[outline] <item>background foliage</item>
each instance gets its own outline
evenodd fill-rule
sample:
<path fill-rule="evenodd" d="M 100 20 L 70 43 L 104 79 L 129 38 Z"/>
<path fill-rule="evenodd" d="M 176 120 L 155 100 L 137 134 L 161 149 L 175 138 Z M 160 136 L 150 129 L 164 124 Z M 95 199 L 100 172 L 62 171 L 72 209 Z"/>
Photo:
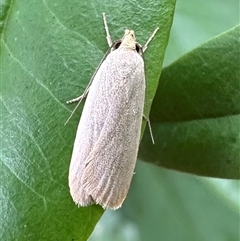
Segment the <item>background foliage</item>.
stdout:
<path fill-rule="evenodd" d="M 233 241 L 239 240 L 240 236 L 239 228 L 240 222 L 240 188 L 239 181 L 228 180 L 224 179 L 200 177 L 160 168 L 141 162 L 137 162 L 137 167 L 129 195 L 124 204 L 122 209 L 115 212 L 106 211 L 91 236 L 90 241 L 101 240 L 111 240 L 142 241 L 151 240 L 156 241 L 161 240 L 172 241 L 177 240 L 188 241 L 226 241 L 224 240 Z M 189 51 L 208 41 L 218 35 L 236 26 L 239 22 L 239 0 L 227 2 L 223 1 L 213 0 L 204 3 L 199 0 L 192 1 L 188 0 L 177 1 L 172 29 L 168 46 L 164 60 L 164 66 L 168 66 Z M 236 48 L 236 58 L 234 61 L 228 60 L 227 66 L 233 65 L 237 66 L 239 62 L 239 53 Z M 235 173 L 239 172 L 239 165 L 237 165 Z M 240 68 L 234 70 L 235 74 Z M 218 57 L 222 61 L 221 56 Z"/>
<path fill-rule="evenodd" d="M 0 127 L 1 139 L 0 158 L 1 162 L 0 187 L 1 202 L 0 239 L 5 241 L 20 240 L 86 240 L 103 212 L 100 207 L 78 208 L 72 202 L 67 185 L 68 168 L 72 145 L 81 107 L 65 128 L 63 124 L 70 114 L 72 107 L 65 105 L 65 101 L 78 95 L 84 89 L 105 51 L 107 46 L 103 29 L 101 13 L 106 11 L 113 39 L 119 38 L 126 27 L 134 28 L 139 42 L 143 43 L 156 26 L 160 26 L 160 31 L 146 53 L 146 65 L 149 84 L 149 105 L 154 95 L 161 70 L 161 66 L 168 39 L 175 4 L 174 0 L 128 2 L 124 1 L 83 1 L 42 1 L 10 0 L 1 2 L 0 20 L 1 24 L 1 73 L 0 77 L 1 119 Z M 161 168 L 138 161 L 136 170 L 129 194 L 122 208 L 116 212 L 106 211 L 90 237 L 90 241 L 112 240 L 116 241 L 175 240 L 219 241 L 224 240 L 237 240 L 239 236 L 239 182 L 194 176 Z M 199 0 L 180 0 L 176 7 L 170 41 L 164 60 L 165 67 L 184 54 L 213 37 L 235 26 L 239 21 L 238 0 L 228 2 L 215 0 L 205 3 Z M 152 162 L 150 156 L 147 131 L 141 147 L 140 158 Z M 181 165 L 175 162 L 174 169 L 180 169 Z"/>
<path fill-rule="evenodd" d="M 0 16 L 1 24 L 0 67 L 1 87 L 0 98 L 1 118 L 0 128 L 1 144 L 0 153 L 1 167 L 0 171 L 1 191 L 0 240 L 8 241 L 17 240 L 25 241 L 30 240 L 86 240 L 104 211 L 98 206 L 92 206 L 88 208 L 78 208 L 73 202 L 70 196 L 67 180 L 70 158 L 78 121 L 81 111 L 80 107 L 66 127 L 64 124 L 75 105 L 66 105 L 66 101 L 81 94 L 86 86 L 108 47 L 101 14 L 106 11 L 110 31 L 113 39 L 121 38 L 126 27 L 135 29 L 139 43 L 144 43 L 157 26 L 163 26 L 149 48 L 145 55 L 147 62 L 147 74 L 150 80 L 149 85 L 147 112 L 149 112 L 151 102 L 157 87 L 165 51 L 168 41 L 176 0 L 144 1 L 131 2 L 127 1 L 89 1 L 48 1 L 7 0 L 1 2 Z"/>

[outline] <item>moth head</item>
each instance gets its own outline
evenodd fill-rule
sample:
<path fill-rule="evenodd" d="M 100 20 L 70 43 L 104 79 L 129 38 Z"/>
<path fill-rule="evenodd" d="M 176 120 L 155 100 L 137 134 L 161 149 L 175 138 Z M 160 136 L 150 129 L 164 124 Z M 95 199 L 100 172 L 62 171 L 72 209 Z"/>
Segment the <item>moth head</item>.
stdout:
<path fill-rule="evenodd" d="M 127 29 L 126 28 L 125 33 L 122 39 L 122 43 L 121 43 L 120 47 L 125 48 L 131 49 L 135 50 L 136 48 L 136 40 L 135 35 L 133 30 L 129 30 Z"/>
<path fill-rule="evenodd" d="M 135 34 L 133 30 L 130 30 L 126 29 L 124 35 L 121 39 L 114 42 L 112 48 L 111 46 L 111 51 L 112 51 L 119 48 L 123 48 L 135 50 L 142 56 L 142 47 L 138 42 L 137 44 Z"/>

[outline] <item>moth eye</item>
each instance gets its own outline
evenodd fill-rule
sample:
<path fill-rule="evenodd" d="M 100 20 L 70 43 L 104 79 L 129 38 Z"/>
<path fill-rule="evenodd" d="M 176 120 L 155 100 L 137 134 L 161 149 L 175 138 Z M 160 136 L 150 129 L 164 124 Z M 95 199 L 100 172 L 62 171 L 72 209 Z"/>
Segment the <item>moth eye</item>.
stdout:
<path fill-rule="evenodd" d="M 112 45 L 111 50 L 112 51 L 118 49 L 122 42 L 120 39 L 119 41 L 117 41 Z"/>
<path fill-rule="evenodd" d="M 117 50 L 121 44 L 121 42 L 118 42 L 115 47 Z"/>
<path fill-rule="evenodd" d="M 137 43 L 136 45 L 136 50 L 139 54 L 141 52 L 141 48 Z"/>

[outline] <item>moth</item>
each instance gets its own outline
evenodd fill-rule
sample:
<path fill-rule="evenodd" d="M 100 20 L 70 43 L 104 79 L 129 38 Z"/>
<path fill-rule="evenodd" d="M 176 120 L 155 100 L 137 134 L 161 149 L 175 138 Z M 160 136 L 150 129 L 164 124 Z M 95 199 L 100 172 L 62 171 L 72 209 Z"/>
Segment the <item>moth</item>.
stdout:
<path fill-rule="evenodd" d="M 104 208 L 117 209 L 121 206 L 127 195 L 133 175 L 136 162 L 139 144 L 140 140 L 141 126 L 143 115 L 146 85 L 144 68 L 143 53 L 146 49 L 148 44 L 159 28 L 157 28 L 143 47 L 136 40 L 135 35 L 133 30 L 125 30 L 123 38 L 112 43 L 108 28 L 105 13 L 103 17 L 109 48 L 105 58 L 103 59 L 84 93 L 79 97 L 68 102 L 80 101 L 88 94 L 80 120 L 77 131 L 69 170 L 69 182 L 70 192 L 74 202 L 79 206 L 87 206 L 93 204 L 99 204 Z"/>

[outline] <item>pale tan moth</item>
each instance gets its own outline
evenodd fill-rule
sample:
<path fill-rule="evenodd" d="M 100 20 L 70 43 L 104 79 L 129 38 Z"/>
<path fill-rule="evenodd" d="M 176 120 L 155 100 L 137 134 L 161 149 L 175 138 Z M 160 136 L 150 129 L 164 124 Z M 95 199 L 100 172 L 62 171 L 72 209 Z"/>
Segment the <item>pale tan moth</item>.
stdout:
<path fill-rule="evenodd" d="M 69 185 L 71 195 L 75 203 L 79 206 L 87 206 L 95 203 L 100 204 L 103 208 L 118 209 L 122 204 L 127 195 L 133 175 L 136 162 L 140 138 L 141 126 L 143 115 L 145 92 L 145 75 L 144 68 L 143 53 L 159 28 L 157 28 L 143 47 L 137 42 L 133 30 L 126 30 L 122 39 L 112 42 L 107 25 L 105 13 L 103 17 L 109 48 L 106 56 L 102 61 L 98 69 L 93 76 L 87 88 L 81 96 L 68 102 L 69 103 L 76 101 L 80 101 L 88 94 L 80 120 L 77 131 L 73 149 L 69 172 Z"/>

